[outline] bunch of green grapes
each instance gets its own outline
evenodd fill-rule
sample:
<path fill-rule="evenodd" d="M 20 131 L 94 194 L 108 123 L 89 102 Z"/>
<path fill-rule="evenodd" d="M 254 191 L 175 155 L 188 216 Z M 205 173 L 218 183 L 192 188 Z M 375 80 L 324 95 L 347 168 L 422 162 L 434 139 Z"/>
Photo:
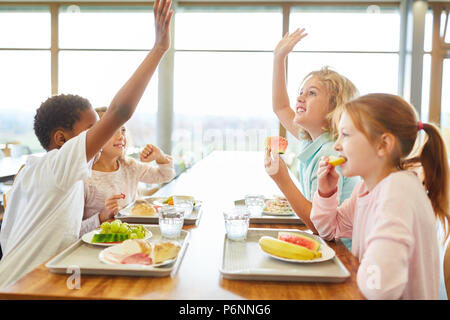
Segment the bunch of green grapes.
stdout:
<path fill-rule="evenodd" d="M 130 225 L 126 223 L 122 223 L 120 220 L 116 219 L 110 223 L 109 222 L 105 222 L 101 224 L 101 232 L 99 233 L 106 234 L 115 233 L 128 234 L 130 239 L 142 239 L 146 236 L 146 231 L 143 225 Z"/>

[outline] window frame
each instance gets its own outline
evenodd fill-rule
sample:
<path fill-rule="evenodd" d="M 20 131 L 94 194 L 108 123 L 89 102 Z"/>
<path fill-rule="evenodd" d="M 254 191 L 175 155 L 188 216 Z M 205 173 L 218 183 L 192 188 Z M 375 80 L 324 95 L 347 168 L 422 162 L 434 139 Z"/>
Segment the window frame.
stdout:
<path fill-rule="evenodd" d="M 64 1 L 59 2 L 47 1 L 26 2 L 14 1 L 0 3 L 0 7 L 16 6 L 21 7 L 46 6 L 50 7 L 51 21 L 51 44 L 50 49 L 36 48 L 0 48 L 0 50 L 50 50 L 51 56 L 51 94 L 58 94 L 58 55 L 61 50 L 58 45 L 58 15 L 60 7 L 75 4 L 86 6 L 99 6 L 121 8 L 143 6 L 153 6 L 153 1 L 114 2 L 108 1 L 101 2 L 89 1 L 76 2 Z M 287 2 L 279 1 L 246 1 L 242 2 L 210 1 L 199 2 L 193 1 L 178 1 L 174 6 L 187 7 L 212 7 L 216 6 L 225 7 L 276 7 L 281 8 L 282 14 L 282 35 L 289 31 L 289 19 L 290 13 L 293 7 L 301 6 L 328 7 L 359 6 L 376 5 L 382 7 L 397 7 L 401 9 L 403 1 L 398 1 L 381 2 L 359 1 L 326 1 L 322 2 L 304 1 L 291 1 Z M 436 73 L 442 73 L 442 60 L 450 55 L 450 44 L 444 44 L 446 52 L 443 59 L 441 53 L 441 69 L 438 71 L 439 59 L 432 59 L 432 65 L 430 91 L 430 120 L 440 124 L 440 116 L 441 108 L 440 101 L 432 100 L 437 95 L 432 92 L 439 92 L 438 96 L 441 97 L 442 89 L 442 80 L 433 82 Z M 400 60 L 399 65 L 399 86 L 403 86 L 402 64 Z M 429 4 L 430 7 L 445 6 L 448 8 L 449 4 L 445 2 L 434 2 Z M 164 90 L 164 85 L 160 85 L 158 95 L 172 93 L 172 90 Z M 286 131 L 280 123 L 279 128 L 279 134 L 286 137 Z M 407 39 L 400 39 L 400 52 L 403 45 L 403 42 Z M 432 49 L 431 54 L 436 54 L 439 50 Z M 173 79 L 173 75 L 164 75 Z M 166 129 L 171 128 L 171 125 L 166 125 Z M 168 68 L 169 73 L 173 68 L 172 64 L 172 69 Z M 320 51 L 323 52 L 334 52 L 332 51 Z M 117 50 L 115 49 L 104 49 L 107 50 Z M 174 99 L 168 99 L 170 102 Z M 165 134 L 171 134 L 169 131 Z M 402 56 L 402 52 L 398 53 Z M 158 132 L 162 131 L 158 128 Z"/>
<path fill-rule="evenodd" d="M 450 43 L 445 42 L 446 32 L 448 28 L 448 21 L 450 17 L 449 13 L 450 9 L 450 3 L 441 2 L 437 3 L 430 3 L 428 8 L 432 10 L 433 14 L 432 44 L 432 48 L 430 52 L 424 52 L 424 54 L 431 54 L 431 62 L 430 83 L 428 84 L 430 88 L 429 101 L 429 117 L 428 121 L 436 124 L 441 127 L 442 96 L 443 66 L 444 60 L 450 58 Z M 445 22 L 445 26 L 443 34 L 441 34 L 441 14 L 444 10 L 447 16 Z"/>

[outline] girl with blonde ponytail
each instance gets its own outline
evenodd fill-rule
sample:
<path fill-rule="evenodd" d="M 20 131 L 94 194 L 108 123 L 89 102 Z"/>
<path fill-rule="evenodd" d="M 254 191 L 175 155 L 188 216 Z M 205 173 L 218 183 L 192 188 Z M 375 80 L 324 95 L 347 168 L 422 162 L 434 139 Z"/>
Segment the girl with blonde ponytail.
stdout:
<path fill-rule="evenodd" d="M 437 299 L 439 295 L 439 274 L 440 270 L 439 247 L 436 228 L 436 217 L 445 226 L 449 220 L 449 170 L 444 141 L 435 125 L 419 122 L 413 107 L 400 97 L 387 94 L 369 94 L 353 100 L 345 104 L 339 120 L 339 136 L 334 148 L 346 161 L 341 167 L 344 177 L 359 176 L 363 179 L 355 188 L 350 198 L 338 206 L 336 182 L 339 176 L 334 167 L 329 164 L 328 158 L 323 156 L 318 173 L 318 190 L 314 196 L 311 218 L 320 236 L 328 240 L 344 237 L 352 237 L 352 252 L 360 261 L 357 277 L 358 287 L 368 299 Z M 418 148 L 422 129 L 425 133 L 425 142 Z M 449 232 L 448 227 L 444 235 L 448 239 Z"/>

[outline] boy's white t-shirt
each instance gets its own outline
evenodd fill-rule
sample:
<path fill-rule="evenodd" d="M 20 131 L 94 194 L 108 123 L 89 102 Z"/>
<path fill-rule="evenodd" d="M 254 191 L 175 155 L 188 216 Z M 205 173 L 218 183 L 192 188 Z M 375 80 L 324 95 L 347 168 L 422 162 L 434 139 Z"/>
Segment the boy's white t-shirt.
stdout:
<path fill-rule="evenodd" d="M 82 180 L 90 176 L 92 160 L 88 165 L 86 158 L 86 130 L 77 136 L 67 141 L 61 148 L 50 151 L 41 157 L 30 156 L 25 166 L 16 177 L 8 202 L 2 223 L 0 235 L 0 242 L 4 257 L 0 260 L 0 288 L 10 284 L 65 248 L 78 239 L 83 214 L 84 202 L 84 189 Z"/>

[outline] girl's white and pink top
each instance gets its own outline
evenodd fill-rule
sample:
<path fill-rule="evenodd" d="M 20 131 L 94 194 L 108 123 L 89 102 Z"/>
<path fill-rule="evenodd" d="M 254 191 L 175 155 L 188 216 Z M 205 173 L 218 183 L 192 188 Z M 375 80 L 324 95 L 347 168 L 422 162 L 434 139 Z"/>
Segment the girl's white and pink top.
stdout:
<path fill-rule="evenodd" d="M 100 226 L 99 213 L 105 206 L 105 201 L 111 196 L 123 193 L 126 198 L 118 200 L 120 209 L 132 202 L 136 200 L 137 196 L 138 183 L 141 182 L 151 184 L 158 184 L 170 181 L 175 175 L 173 160 L 170 156 L 168 164 L 161 164 L 155 167 L 147 163 L 142 163 L 132 158 L 127 157 L 125 161 L 119 161 L 119 169 L 113 172 L 103 172 L 92 170 L 92 176 L 84 181 L 85 199 L 85 203 L 83 219 L 81 227 L 80 236 Z"/>
<path fill-rule="evenodd" d="M 338 207 L 339 200 L 337 194 L 325 199 L 315 192 L 311 214 L 311 220 L 322 238 L 329 241 L 344 237 L 352 237 L 352 252 L 359 260 L 360 264 L 357 274 L 358 287 L 367 299 L 439 299 L 439 255 L 436 220 L 431 203 L 418 177 L 412 172 L 400 171 L 391 174 L 381 181 L 369 192 L 363 181 L 357 184 L 351 196 Z"/>

